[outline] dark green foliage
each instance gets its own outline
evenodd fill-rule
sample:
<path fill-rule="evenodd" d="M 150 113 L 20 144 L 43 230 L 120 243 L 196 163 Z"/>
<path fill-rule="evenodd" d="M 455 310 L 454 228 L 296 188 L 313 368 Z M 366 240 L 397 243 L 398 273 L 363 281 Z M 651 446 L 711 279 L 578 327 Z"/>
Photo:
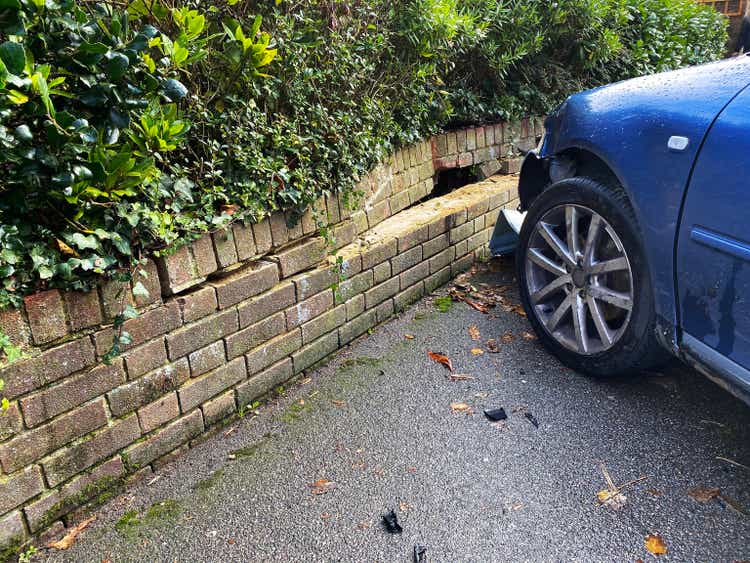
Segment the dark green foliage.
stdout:
<path fill-rule="evenodd" d="M 303 209 L 323 193 L 353 191 L 354 180 L 394 148 L 459 122 L 477 122 L 546 111 L 574 90 L 614 80 L 720 57 L 726 37 L 724 18 L 690 0 L 483 0 L 257 0 L 217 0 L 214 4 L 195 0 L 134 0 L 128 3 L 63 0 L 5 0 L 0 9 L 0 305 L 19 304 L 21 295 L 45 287 L 83 288 L 100 275 L 127 275 L 145 251 L 158 251 L 234 220 L 256 221 L 275 209 Z"/>

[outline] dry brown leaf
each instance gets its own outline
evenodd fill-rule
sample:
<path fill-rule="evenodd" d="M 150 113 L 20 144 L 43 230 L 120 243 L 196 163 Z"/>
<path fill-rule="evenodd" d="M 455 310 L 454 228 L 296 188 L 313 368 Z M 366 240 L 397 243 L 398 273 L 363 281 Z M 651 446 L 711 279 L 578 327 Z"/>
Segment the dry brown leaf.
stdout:
<path fill-rule="evenodd" d="M 701 503 L 707 503 L 719 496 L 721 492 L 719 488 L 711 487 L 696 486 L 688 489 L 687 494 L 692 498 L 697 501 Z"/>
<path fill-rule="evenodd" d="M 471 354 L 474 355 L 480 355 L 484 354 L 484 350 L 480 348 L 475 348 L 471 349 Z"/>
<path fill-rule="evenodd" d="M 450 404 L 451 412 L 457 413 L 461 413 L 472 414 L 473 412 L 471 406 L 466 403 L 462 402 L 455 402 Z"/>
<path fill-rule="evenodd" d="M 511 310 L 517 314 L 522 317 L 526 317 L 527 315 L 522 305 L 518 304 L 520 305 L 517 305 L 513 306 Z"/>
<path fill-rule="evenodd" d="M 488 352 L 493 353 L 499 353 L 500 350 L 496 340 L 494 339 L 490 339 L 486 341 L 486 345 Z"/>
<path fill-rule="evenodd" d="M 224 213 L 230 216 L 233 216 L 239 208 L 237 205 L 231 204 L 222 204 L 220 210 L 221 208 L 222 213 Z"/>
<path fill-rule="evenodd" d="M 342 407 L 346 405 L 346 402 L 341 400 L 332 400 L 332 404 L 337 407 Z"/>
<path fill-rule="evenodd" d="M 475 325 L 471 325 L 468 330 L 470 336 L 473 341 L 479 341 L 481 337 L 480 332 L 477 326 Z"/>
<path fill-rule="evenodd" d="M 55 239 L 57 245 L 59 250 L 62 254 L 66 256 L 79 257 L 79 254 L 72 248 L 60 239 Z"/>
<path fill-rule="evenodd" d="M 663 539 L 659 535 L 653 534 L 649 534 L 645 539 L 645 546 L 647 550 L 651 553 L 655 555 L 662 555 L 667 553 L 667 547 Z"/>
<path fill-rule="evenodd" d="M 96 519 L 96 515 L 89 518 L 83 521 L 74 527 L 61 539 L 55 542 L 48 544 L 48 547 L 60 550 L 67 550 L 73 545 L 78 535 Z"/>
<path fill-rule="evenodd" d="M 402 512 L 407 512 L 411 507 L 407 502 L 403 501 L 402 500 L 399 504 L 399 510 Z"/>
<path fill-rule="evenodd" d="M 507 343 L 508 343 L 512 342 L 515 338 L 515 337 L 512 332 L 508 331 L 507 330 L 501 337 L 502 342 Z"/>
<path fill-rule="evenodd" d="M 617 490 L 604 489 L 597 493 L 597 497 L 600 504 L 604 505 L 614 510 L 619 510 L 627 505 L 627 497 Z"/>
<path fill-rule="evenodd" d="M 453 372 L 453 366 L 451 361 L 446 355 L 439 353 L 428 351 L 428 355 L 430 359 L 445 366 L 449 371 Z"/>
<path fill-rule="evenodd" d="M 405 334 L 404 337 L 405 339 L 412 340 L 416 337 L 415 336 L 411 334 Z"/>
<path fill-rule="evenodd" d="M 522 338 L 527 341 L 531 341 L 536 340 L 536 335 L 528 331 L 524 331 L 522 334 Z"/>
<path fill-rule="evenodd" d="M 475 377 L 467 375 L 468 374 L 452 374 L 448 376 L 449 381 L 464 381 L 473 380 L 476 378 Z"/>
<path fill-rule="evenodd" d="M 489 309 L 487 305 L 477 302 L 463 296 L 462 300 L 467 304 L 476 310 L 483 313 L 488 313 Z"/>
<path fill-rule="evenodd" d="M 319 479 L 311 485 L 311 494 L 316 495 L 320 495 L 328 493 L 336 487 L 335 483 L 326 479 Z"/>

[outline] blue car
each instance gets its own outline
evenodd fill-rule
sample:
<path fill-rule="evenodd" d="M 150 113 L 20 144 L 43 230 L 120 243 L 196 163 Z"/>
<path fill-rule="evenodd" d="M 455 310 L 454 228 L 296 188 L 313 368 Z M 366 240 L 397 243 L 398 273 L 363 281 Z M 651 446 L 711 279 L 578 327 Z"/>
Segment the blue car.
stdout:
<path fill-rule="evenodd" d="M 652 367 L 676 355 L 746 400 L 750 397 L 750 86 L 750 57 L 744 56 L 716 63 L 621 82 L 571 96 L 547 118 L 540 148 L 527 155 L 522 168 L 519 186 L 522 210 L 528 211 L 520 233 L 517 264 L 521 296 L 528 317 L 543 344 L 571 368 L 589 375 L 605 377 L 626 375 Z"/>

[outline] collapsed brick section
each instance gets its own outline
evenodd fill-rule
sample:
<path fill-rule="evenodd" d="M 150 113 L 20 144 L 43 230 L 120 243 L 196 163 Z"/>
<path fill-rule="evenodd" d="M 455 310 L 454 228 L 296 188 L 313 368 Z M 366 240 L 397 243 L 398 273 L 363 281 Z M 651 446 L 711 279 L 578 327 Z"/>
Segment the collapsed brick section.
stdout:
<path fill-rule="evenodd" d="M 487 245 L 499 208 L 517 206 L 516 178 L 498 175 L 412 207 L 431 191 L 434 172 L 443 157 L 479 163 L 485 149 L 500 150 L 511 125 L 453 132 L 400 151 L 362 181 L 367 198 L 364 207 L 350 214 L 337 196 L 323 198 L 291 229 L 282 215 L 251 226 L 234 225 L 230 232 L 209 234 L 167 258 L 149 261 L 142 282 L 149 288 L 149 297 L 132 295 L 130 286 L 112 281 L 89 293 L 44 292 L 27 298 L 24 310 L 0 312 L 0 328 L 28 352 L 28 358 L 0 370 L 10 408 L 0 419 L 0 550 L 69 519 L 77 508 L 131 476 L 148 474 L 194 443 L 200 435 L 283 382 L 320 361 L 488 254 Z M 111 320 L 124 302 L 140 308 L 140 316 L 125 323 L 134 341 L 110 366 L 100 362 L 112 342 Z M 331 285 L 338 280 L 336 260 L 317 233 L 316 220 L 322 213 L 333 225 L 343 278 L 334 292 Z M 530 143 L 534 130 L 527 122 L 525 142 Z"/>

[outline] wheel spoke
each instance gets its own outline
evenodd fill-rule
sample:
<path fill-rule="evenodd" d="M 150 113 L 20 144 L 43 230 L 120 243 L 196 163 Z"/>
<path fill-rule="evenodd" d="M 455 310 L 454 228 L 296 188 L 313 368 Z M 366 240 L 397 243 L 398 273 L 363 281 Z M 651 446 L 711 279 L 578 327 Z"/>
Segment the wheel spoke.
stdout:
<path fill-rule="evenodd" d="M 588 352 L 588 341 L 586 321 L 586 304 L 582 297 L 577 292 L 571 295 L 572 313 L 575 337 L 578 349 L 580 351 L 584 353 Z"/>
<path fill-rule="evenodd" d="M 630 296 L 624 293 L 615 291 L 603 286 L 597 286 L 593 285 L 588 288 L 589 293 L 593 298 L 610 304 L 622 309 L 628 310 L 632 310 L 632 300 Z"/>
<path fill-rule="evenodd" d="M 578 240 L 579 236 L 578 229 L 578 209 L 574 206 L 568 206 L 565 208 L 566 228 L 568 250 L 575 261 L 578 257 Z"/>
<path fill-rule="evenodd" d="M 567 273 L 564 267 L 554 262 L 545 256 L 538 250 L 533 248 L 529 249 L 528 256 L 531 261 L 542 268 L 558 276 L 566 275 Z"/>
<path fill-rule="evenodd" d="M 617 271 L 628 270 L 629 266 L 627 258 L 625 256 L 599 262 L 595 262 L 585 269 L 588 274 L 600 274 Z"/>
<path fill-rule="evenodd" d="M 571 306 L 570 296 L 566 296 L 554 312 L 546 322 L 547 329 L 552 333 L 556 329 L 563 317 L 570 308 Z"/>
<path fill-rule="evenodd" d="M 575 262 L 568 249 L 565 245 L 553 231 L 550 225 L 541 221 L 537 227 L 539 232 L 550 247 L 559 257 L 563 259 L 563 262 L 571 266 L 575 266 Z"/>
<path fill-rule="evenodd" d="M 592 265 L 594 258 L 594 250 L 598 242 L 601 231 L 602 221 L 600 215 L 593 213 L 591 221 L 588 230 L 587 239 L 584 248 L 584 265 Z"/>
<path fill-rule="evenodd" d="M 571 281 L 570 275 L 563 275 L 556 278 L 551 282 L 531 295 L 532 302 L 537 303 L 551 294 L 552 294 Z"/>
<path fill-rule="evenodd" d="M 614 341 L 613 335 L 607 324 L 596 300 L 589 295 L 588 295 L 586 300 L 592 318 L 598 334 L 604 346 L 608 347 L 612 345 Z"/>

